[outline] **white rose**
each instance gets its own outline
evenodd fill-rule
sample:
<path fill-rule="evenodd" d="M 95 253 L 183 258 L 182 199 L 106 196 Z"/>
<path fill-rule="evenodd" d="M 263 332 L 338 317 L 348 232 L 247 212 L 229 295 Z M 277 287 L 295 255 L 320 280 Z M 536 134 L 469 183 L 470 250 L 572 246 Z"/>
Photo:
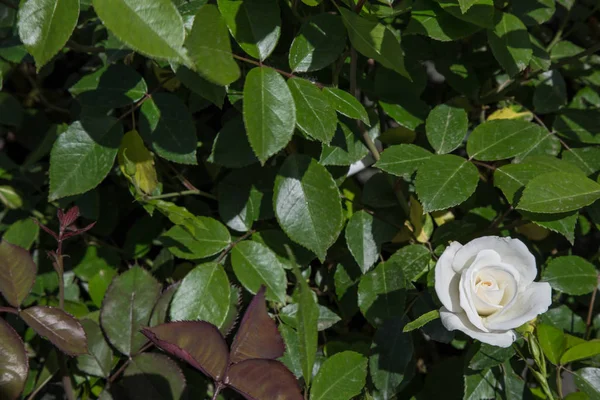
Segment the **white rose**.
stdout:
<path fill-rule="evenodd" d="M 438 260 L 435 271 L 435 286 L 436 292 L 443 306 L 440 310 L 441 321 L 448 330 L 459 330 L 482 342 L 501 347 L 509 347 L 516 339 L 514 329 L 531 320 L 548 309 L 551 304 L 551 286 L 546 282 L 532 282 L 537 274 L 535 259 L 524 243 L 517 239 L 488 236 L 473 240 L 463 246 L 457 242 L 451 243 Z"/>

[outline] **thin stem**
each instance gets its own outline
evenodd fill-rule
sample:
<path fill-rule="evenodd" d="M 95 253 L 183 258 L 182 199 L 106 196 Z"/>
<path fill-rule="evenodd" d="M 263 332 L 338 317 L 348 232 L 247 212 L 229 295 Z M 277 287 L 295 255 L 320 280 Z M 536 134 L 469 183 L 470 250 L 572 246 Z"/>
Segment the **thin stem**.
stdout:
<path fill-rule="evenodd" d="M 476 160 L 469 159 L 472 163 L 486 168 L 491 170 L 494 171 L 496 170 L 496 167 L 493 166 Z"/>
<path fill-rule="evenodd" d="M 149 200 L 153 200 L 169 198 L 190 195 L 196 195 L 214 200 L 217 200 L 217 197 L 209 193 L 201 191 L 196 189 L 197 190 L 188 190 L 153 196 L 144 196 L 144 200 L 148 201 Z"/>
<path fill-rule="evenodd" d="M 241 56 L 232 53 L 232 56 L 237 59 L 257 66 L 262 67 L 268 67 L 289 78 L 293 78 L 298 77 L 292 73 L 284 71 L 280 69 L 265 65 L 260 62 Z M 311 81 L 314 84 L 320 88 L 324 87 L 325 86 L 317 82 Z"/>
<path fill-rule="evenodd" d="M 108 379 L 107 381 L 109 384 L 113 383 L 116 379 L 127 367 L 132 360 L 131 356 L 130 358 L 125 361 L 118 370 L 111 375 Z"/>
<path fill-rule="evenodd" d="M 70 49 L 78 52 L 96 54 L 105 52 L 107 50 L 103 47 L 99 47 L 93 46 L 82 45 L 71 40 L 70 39 L 67 43 L 66 47 L 70 48 Z"/>
<path fill-rule="evenodd" d="M 587 341 L 588 340 L 591 330 L 592 322 L 593 310 L 595 302 L 596 294 L 598 290 L 597 286 L 600 284 L 600 277 L 599 275 L 598 280 L 596 287 L 592 293 L 588 309 L 588 312 L 586 322 L 586 333 L 585 337 Z"/>
<path fill-rule="evenodd" d="M 215 385 L 215 389 L 212 398 L 212 400 L 216 400 L 220 392 L 223 388 L 223 386 L 221 382 L 219 382 Z"/>
<path fill-rule="evenodd" d="M 555 35 L 554 37 L 548 46 L 547 45 L 546 51 L 549 52 L 561 39 L 564 31 L 569 21 L 574 4 L 568 10 L 566 15 Z"/>
<path fill-rule="evenodd" d="M 5 312 L 14 314 L 18 315 L 18 310 L 16 308 L 8 307 L 0 307 L 0 313 Z"/>
<path fill-rule="evenodd" d="M 354 10 L 358 15 L 361 11 L 363 7 L 366 2 L 366 0 L 359 0 Z"/>
<path fill-rule="evenodd" d="M 557 366 L 556 371 L 556 385 L 558 394 L 560 399 L 564 398 L 563 397 L 562 380 L 561 372 L 562 366 Z"/>
<path fill-rule="evenodd" d="M 59 250 L 57 253 L 57 258 L 58 268 L 57 272 L 59 280 L 59 308 L 64 311 L 64 273 L 63 275 L 64 268 L 63 257 L 60 250 L 61 246 L 59 243 Z"/>
<path fill-rule="evenodd" d="M 246 239 L 256 232 L 256 230 L 252 229 L 239 238 L 234 242 L 230 243 L 223 251 L 216 260 L 216 263 L 220 263 L 225 257 L 237 244 Z"/>
<path fill-rule="evenodd" d="M 59 361 L 62 378 L 63 388 L 68 400 L 76 400 L 71 379 L 66 361 L 65 355 L 62 353 L 58 353 L 58 361 Z"/>
<path fill-rule="evenodd" d="M 7 0 L 0 0 L 0 2 L 8 7 L 13 9 L 16 10 L 18 9 L 17 5 L 13 4 L 11 1 Z"/>

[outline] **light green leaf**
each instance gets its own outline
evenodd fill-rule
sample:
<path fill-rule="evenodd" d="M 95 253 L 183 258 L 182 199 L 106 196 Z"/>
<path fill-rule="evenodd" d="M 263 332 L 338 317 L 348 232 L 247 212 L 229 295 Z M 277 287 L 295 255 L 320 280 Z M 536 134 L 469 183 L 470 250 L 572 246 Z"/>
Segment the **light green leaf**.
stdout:
<path fill-rule="evenodd" d="M 340 89 L 326 87 L 323 92 L 332 106 L 341 114 L 354 119 L 359 119 L 366 124 L 370 126 L 369 118 L 364 106 L 353 96 L 349 93 Z"/>
<path fill-rule="evenodd" d="M 293 97 L 285 81 L 275 70 L 265 67 L 252 68 L 247 75 L 244 85 L 244 98 L 248 100 L 243 102 L 244 121 L 250 145 L 262 164 L 270 157 L 285 147 L 291 139 L 296 123 L 296 108 Z"/>
<path fill-rule="evenodd" d="M 329 145 L 323 143 L 319 163 L 325 166 L 333 165 L 338 166 L 349 166 L 354 163 L 361 160 L 370 153 L 365 144 L 361 134 L 356 124 L 352 121 L 342 116 L 338 123 L 333 139 Z M 377 125 L 367 131 L 373 141 L 379 133 L 379 126 Z"/>
<path fill-rule="evenodd" d="M 383 24 L 361 17 L 352 11 L 345 8 L 339 8 L 343 22 L 347 29 L 349 38 L 352 45 L 357 51 L 366 57 L 374 59 L 385 67 L 393 70 L 409 78 L 411 78 L 404 65 L 404 53 L 401 47 L 399 38 L 395 36 L 393 32 Z"/>
<path fill-rule="evenodd" d="M 298 334 L 295 329 L 289 326 L 284 323 L 280 323 L 278 327 L 280 333 L 285 343 L 285 353 L 279 360 L 298 378 L 302 378 L 302 367 L 300 359 L 299 339 Z"/>
<path fill-rule="evenodd" d="M 419 146 L 408 144 L 392 145 L 381 154 L 381 159 L 374 165 L 384 171 L 397 176 L 410 175 L 415 171 L 431 157 L 432 153 Z"/>
<path fill-rule="evenodd" d="M 151 143 L 154 150 L 160 156 L 171 161 L 184 164 L 197 164 L 196 155 L 197 140 L 195 126 L 192 117 L 185 104 L 175 95 L 168 93 L 156 93 L 151 98 L 145 101 L 141 108 L 139 127 L 140 133 L 148 143 Z"/>
<path fill-rule="evenodd" d="M 280 28 L 281 22 L 279 6 L 277 0 L 218 0 L 218 7 L 232 35 L 244 51 L 254 58 L 264 61 L 272 52 L 277 44 L 280 34 Z"/>
<path fill-rule="evenodd" d="M 177 225 L 168 230 L 161 238 L 161 240 L 175 256 L 186 259 L 198 259 L 208 257 L 219 252 L 229 245 L 231 238 L 227 229 L 222 223 L 215 219 L 207 217 L 196 217 L 185 222 L 181 225 Z M 189 229 L 191 225 L 192 229 Z"/>
<path fill-rule="evenodd" d="M 362 277 L 359 284 L 358 295 L 358 303 L 361 311 L 366 318 L 372 325 L 377 327 L 382 325 L 386 319 L 403 316 L 404 312 L 404 308 L 406 285 L 405 278 L 402 269 L 402 265 L 396 262 L 387 260 L 387 262 L 378 264 L 376 268 Z"/>
<path fill-rule="evenodd" d="M 295 242 L 314 252 L 321 260 L 325 259 L 327 250 L 336 240 L 342 228 L 343 218 L 340 196 L 337 186 L 328 171 L 313 159 L 305 155 L 296 154 L 288 157 L 282 166 L 276 178 L 274 194 L 274 208 L 279 224 L 287 235 Z"/>
<path fill-rule="evenodd" d="M 334 325 L 342 319 L 327 307 L 318 304 L 319 314 L 317 325 L 318 331 L 323 331 Z M 296 330 L 298 306 L 298 303 L 291 303 L 281 309 L 279 315 L 282 321 L 283 322 Z"/>
<path fill-rule="evenodd" d="M 297 78 L 291 78 L 287 83 L 290 90 L 296 106 L 296 125 L 303 133 L 326 144 L 330 143 L 336 131 L 337 117 L 335 109 L 331 106 L 329 101 L 325 94 L 314 84 L 305 79 Z"/>
<path fill-rule="evenodd" d="M 235 246 L 231 252 L 231 263 L 236 276 L 243 286 L 249 291 L 254 294 L 260 289 L 261 285 L 265 285 L 267 289 L 266 296 L 268 300 L 285 303 L 285 298 L 287 286 L 287 282 L 285 270 L 274 252 L 266 246 L 258 242 L 252 241 L 242 241 Z"/>
<path fill-rule="evenodd" d="M 74 122 L 64 133 L 60 134 L 53 146 L 50 156 L 50 187 L 49 200 L 52 201 L 67 196 L 83 193 L 96 187 L 109 173 L 114 163 L 123 133 L 122 125 L 113 117 L 97 117 Z"/>
<path fill-rule="evenodd" d="M 367 358 L 358 353 L 350 351 L 346 351 L 336 354 L 326 360 L 319 370 L 311 389 L 310 400 L 349 400 L 361 392 L 366 383 L 367 367 Z"/>
<path fill-rule="evenodd" d="M 471 158 L 484 161 L 492 161 L 510 158 L 527 151 L 538 141 L 545 137 L 548 133 L 544 128 L 539 125 L 525 121 L 512 119 L 497 119 L 478 125 L 473 131 L 469 137 L 467 144 L 467 152 Z"/>
<path fill-rule="evenodd" d="M 598 274 L 593 264 L 578 256 L 563 256 L 554 259 L 550 262 L 543 272 L 542 277 L 544 281 L 549 282 L 554 289 L 568 294 L 579 295 L 590 293 L 595 289 L 598 284 Z"/>
<path fill-rule="evenodd" d="M 582 148 L 572 148 L 567 151 L 565 151 L 561 154 L 562 159 L 578 167 L 589 176 L 600 170 L 600 147 L 584 147 Z"/>
<path fill-rule="evenodd" d="M 185 41 L 185 46 L 198 72 L 206 79 L 218 85 L 227 85 L 237 80 L 240 76 L 240 71 L 239 67 L 233 58 L 229 36 L 226 24 L 216 5 L 208 4 L 200 8 L 194 19 L 194 23 L 192 28 Z"/>
<path fill-rule="evenodd" d="M 415 185 L 417 193 L 423 207 L 423 211 L 427 213 L 432 211 L 446 209 L 464 202 L 476 189 L 479 178 L 479 174 L 477 168 L 462 157 L 447 154 L 433 156 L 424 163 L 418 170 Z"/>
<path fill-rule="evenodd" d="M 398 100 L 394 103 L 391 103 L 380 101 L 379 104 L 384 111 L 401 126 L 410 130 L 414 130 L 425 122 L 430 109 L 428 105 L 418 97 L 415 95 L 408 95 L 404 93 L 405 100 Z"/>
<path fill-rule="evenodd" d="M 213 324 L 219 328 L 223 328 L 226 321 L 230 306 L 229 298 L 230 294 L 228 277 L 225 271 L 221 265 L 212 262 L 199 265 L 190 271 L 185 277 L 176 291 L 171 302 L 170 313 L 170 318 L 175 321 L 188 320 L 199 320 L 206 321 Z"/>
<path fill-rule="evenodd" d="M 549 361 L 555 365 L 558 365 L 561 357 L 566 348 L 566 339 L 564 334 L 561 329 L 556 328 L 550 325 L 542 324 L 538 324 L 536 327 L 536 335 L 544 354 Z"/>
<path fill-rule="evenodd" d="M 375 264 L 378 259 L 382 244 L 392 240 L 398 230 L 384 221 L 373 217 L 374 216 L 363 210 L 354 213 L 348 222 L 345 233 L 346 241 L 349 249 L 364 274 Z"/>
<path fill-rule="evenodd" d="M 30 218 L 18 220 L 11 224 L 2 237 L 3 240 L 9 243 L 23 248 L 29 250 L 39 235 L 39 227 L 34 220 Z"/>
<path fill-rule="evenodd" d="M 346 43 L 346 30 L 340 17 L 326 13 L 322 13 L 312 17 L 305 21 L 301 27 L 291 46 L 289 54 L 289 64 L 292 71 L 301 72 L 306 72 L 319 70 L 334 62 L 344 50 Z"/>
<path fill-rule="evenodd" d="M 544 174 L 536 177 L 529 182 L 526 186 L 517 208 L 528 211 L 542 213 L 559 213 L 577 210 L 582 207 L 589 205 L 600 198 L 600 185 L 582 175 L 565 172 L 554 172 Z"/>
<path fill-rule="evenodd" d="M 539 76 L 539 82 L 535 88 L 533 100 L 535 111 L 540 114 L 551 113 L 558 110 L 567 103 L 567 87 L 564 79 L 558 70 L 551 70 L 543 73 Z"/>
<path fill-rule="evenodd" d="M 577 387 L 584 392 L 589 396 L 590 400 L 600 400 L 600 368 L 585 367 L 578 370 L 574 373 L 575 382 Z"/>
<path fill-rule="evenodd" d="M 138 52 L 151 57 L 177 60 L 185 58 L 182 46 L 184 42 L 185 32 L 182 18 L 173 3 L 169 0 L 93 0 L 94 10 L 103 23 L 119 40 Z"/>
<path fill-rule="evenodd" d="M 426 121 L 426 129 L 427 137 L 431 146 L 435 149 L 437 154 L 445 154 L 451 152 L 461 145 L 466 135 L 468 127 L 468 117 L 464 109 L 447 104 L 443 104 L 434 108 L 430 113 Z"/>
<path fill-rule="evenodd" d="M 533 51 L 526 26 L 515 16 L 509 13 L 505 13 L 498 11 L 496 15 L 496 23 L 494 28 L 488 31 L 488 39 L 493 55 L 503 68 L 511 77 L 516 75 L 527 67 L 532 57 Z"/>
<path fill-rule="evenodd" d="M 111 344 L 122 354 L 131 356 L 137 352 L 147 341 L 146 337 L 139 332 L 141 328 L 148 325 L 153 308 L 160 295 L 161 286 L 151 274 L 138 266 L 135 266 L 114 279 L 106 293 L 100 313 L 100 321 L 103 330 Z"/>
<path fill-rule="evenodd" d="M 562 356 L 560 360 L 561 364 L 566 364 L 571 362 L 588 358 L 594 357 L 600 353 L 600 340 L 596 339 L 597 340 L 593 340 L 578 344 L 566 350 Z"/>
<path fill-rule="evenodd" d="M 404 326 L 403 332 L 410 332 L 416 329 L 420 328 L 428 323 L 437 319 L 440 317 L 439 310 L 432 310 L 422 315 Z"/>
<path fill-rule="evenodd" d="M 432 0 L 418 0 L 414 3 L 409 24 L 406 30 L 407 33 L 413 33 L 423 35 L 439 41 L 451 41 L 463 38 L 471 35 L 482 29 L 479 26 L 460 20 L 442 9 L 437 3 Z"/>
<path fill-rule="evenodd" d="M 34 57 L 38 71 L 55 55 L 61 50 L 75 29 L 79 15 L 79 0 L 24 0 L 19 6 L 17 26 L 20 38 L 30 54 Z"/>

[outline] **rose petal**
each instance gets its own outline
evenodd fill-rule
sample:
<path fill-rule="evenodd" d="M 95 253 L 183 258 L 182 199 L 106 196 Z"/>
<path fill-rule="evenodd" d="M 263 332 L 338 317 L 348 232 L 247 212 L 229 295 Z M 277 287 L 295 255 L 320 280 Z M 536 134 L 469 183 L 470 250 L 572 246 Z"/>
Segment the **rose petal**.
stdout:
<path fill-rule="evenodd" d="M 438 297 L 446 309 L 447 309 L 453 312 L 461 312 L 459 293 L 460 274 L 456 273 L 452 267 L 452 262 L 456 252 L 463 246 L 457 242 L 452 242 L 445 250 L 440 257 L 437 262 L 435 270 L 435 289 Z"/>
<path fill-rule="evenodd" d="M 474 290 L 474 277 L 480 269 L 487 266 L 500 264 L 500 256 L 493 250 L 487 249 L 479 252 L 475 259 L 467 269 L 462 271 L 459 288 L 460 304 L 461 308 L 466 314 L 470 322 L 476 327 L 482 331 L 487 332 L 488 330 L 482 322 L 482 318 L 479 314 L 477 306 L 477 296 Z"/>
<path fill-rule="evenodd" d="M 459 330 L 471 337 L 485 343 L 496 346 L 503 347 L 510 347 L 511 345 L 516 339 L 515 333 L 511 330 L 500 332 L 483 332 L 471 324 L 465 313 L 460 313 L 456 314 L 448 311 L 445 307 L 440 308 L 440 313 L 442 324 L 449 330 Z"/>
<path fill-rule="evenodd" d="M 520 283 L 525 286 L 533 281 L 537 274 L 537 270 L 535 258 L 524 243 L 517 239 L 508 238 L 493 236 L 485 236 L 471 241 L 465 245 L 456 253 L 453 263 L 453 268 L 458 272 L 469 267 L 476 257 L 479 252 L 486 249 L 492 249 L 500 255 L 502 263 L 509 264 L 515 267 L 520 275 Z"/>
<path fill-rule="evenodd" d="M 547 311 L 552 302 L 550 285 L 546 282 L 533 282 L 526 289 L 516 295 L 514 299 L 501 310 L 483 320 L 485 325 L 488 329 L 496 330 L 498 329 L 503 330 L 516 328 L 533 319 L 538 315 Z"/>

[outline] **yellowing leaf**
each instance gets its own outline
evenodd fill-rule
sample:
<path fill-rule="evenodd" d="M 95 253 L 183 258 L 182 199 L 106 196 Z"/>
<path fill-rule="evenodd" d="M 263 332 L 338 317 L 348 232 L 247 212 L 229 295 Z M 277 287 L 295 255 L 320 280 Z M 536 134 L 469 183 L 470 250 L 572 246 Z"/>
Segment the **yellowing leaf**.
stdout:
<path fill-rule="evenodd" d="M 540 241 L 546 238 L 550 233 L 550 231 L 533 223 L 529 223 L 516 228 L 517 231 L 525 236 L 530 239 L 536 241 Z"/>
<path fill-rule="evenodd" d="M 405 225 L 392 241 L 394 243 L 398 243 L 406 241 L 412 238 L 416 239 L 419 243 L 427 243 L 429 240 L 433 232 L 433 220 L 429 214 L 423 214 L 423 209 L 421 204 L 415 197 L 411 196 L 410 201 L 410 213 L 409 220 L 405 221 Z"/>
<path fill-rule="evenodd" d="M 152 69 L 155 76 L 158 81 L 162 87 L 171 92 L 173 92 L 178 89 L 181 85 L 181 81 L 175 77 L 173 72 L 171 69 L 167 69 L 161 68 L 155 64 L 152 64 Z"/>
<path fill-rule="evenodd" d="M 132 130 L 125 134 L 122 140 L 118 155 L 119 166 L 124 175 L 143 192 L 147 194 L 152 194 L 158 185 L 158 181 L 152 154 L 146 148 L 142 139 L 136 130 Z M 135 171 L 133 171 L 130 162 L 135 166 Z M 129 175 L 133 172 L 133 176 Z"/>
<path fill-rule="evenodd" d="M 379 139 L 384 143 L 391 145 L 404 144 L 408 144 L 413 143 L 416 137 L 416 133 L 412 130 L 401 126 L 390 128 L 383 132 Z"/>
<path fill-rule="evenodd" d="M 438 210 L 440 211 L 435 211 L 431 213 L 432 216 L 435 222 L 438 226 L 440 226 L 447 222 L 452 221 L 456 218 L 455 217 L 454 215 L 451 211 L 443 210 Z"/>
<path fill-rule="evenodd" d="M 532 113 L 528 111 L 518 112 L 512 108 L 508 107 L 497 110 L 488 116 L 487 120 L 489 121 L 497 119 L 523 119 L 530 120 L 532 116 Z"/>

